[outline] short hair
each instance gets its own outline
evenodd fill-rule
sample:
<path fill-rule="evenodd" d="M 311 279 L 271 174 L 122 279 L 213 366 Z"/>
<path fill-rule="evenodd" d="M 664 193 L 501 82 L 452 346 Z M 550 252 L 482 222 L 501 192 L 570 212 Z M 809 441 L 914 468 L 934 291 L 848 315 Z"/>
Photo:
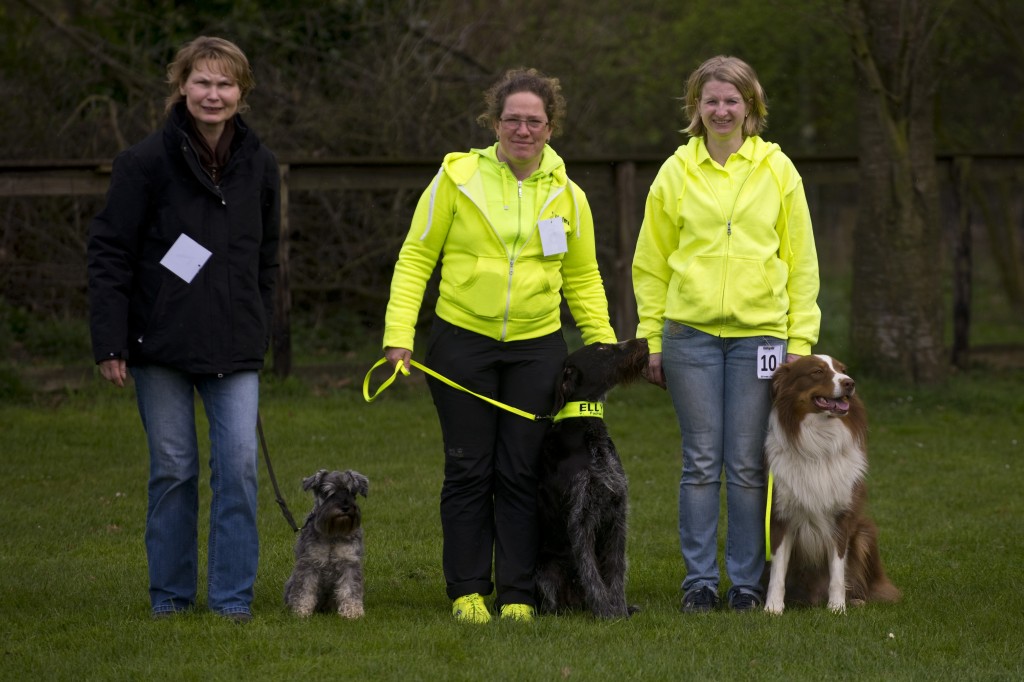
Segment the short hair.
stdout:
<path fill-rule="evenodd" d="M 236 82 L 240 89 L 239 112 L 248 111 L 246 97 L 255 87 L 253 72 L 245 53 L 233 43 L 220 37 L 200 36 L 186 44 L 179 50 L 174 59 L 167 67 L 167 83 L 170 90 L 165 102 L 165 111 L 169 112 L 175 104 L 184 98 L 180 91 L 199 62 L 204 61 L 215 63 L 222 71 Z"/>
<path fill-rule="evenodd" d="M 738 91 L 748 106 L 748 115 L 743 124 L 743 137 L 760 134 L 767 126 L 767 98 L 754 70 L 749 64 L 736 57 L 719 55 L 708 59 L 692 72 L 688 79 L 684 99 L 684 112 L 690 123 L 683 131 L 694 137 L 703 137 L 707 132 L 702 120 L 699 103 L 705 83 L 713 80 L 732 84 Z"/>
<path fill-rule="evenodd" d="M 493 85 L 484 93 L 485 111 L 476 119 L 480 125 L 493 128 L 498 124 L 508 96 L 521 92 L 531 92 L 541 99 L 552 130 L 552 136 L 559 135 L 566 112 L 566 103 L 562 94 L 559 79 L 546 76 L 534 68 L 515 68 L 505 72 L 504 76 Z"/>

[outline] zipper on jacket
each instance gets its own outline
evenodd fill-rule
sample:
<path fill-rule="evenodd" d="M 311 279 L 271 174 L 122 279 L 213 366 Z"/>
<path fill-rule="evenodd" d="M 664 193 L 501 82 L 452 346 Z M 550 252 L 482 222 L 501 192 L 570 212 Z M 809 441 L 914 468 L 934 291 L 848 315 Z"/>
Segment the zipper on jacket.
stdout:
<path fill-rule="evenodd" d="M 213 182 L 212 178 L 202 167 L 197 155 L 192 148 L 186 136 L 185 140 L 182 144 L 182 151 L 186 157 L 187 163 L 194 174 L 207 189 L 214 193 L 221 202 L 221 204 L 226 206 L 226 200 L 219 186 Z"/>
<path fill-rule="evenodd" d="M 514 250 L 522 233 L 522 213 L 523 181 L 517 179 L 517 192 L 518 196 L 517 215 L 517 233 L 511 249 L 509 251 L 509 274 L 506 295 L 506 302 L 501 334 L 501 341 L 506 340 L 510 313 L 514 268 L 515 261 L 525 247 L 525 243 L 520 249 L 518 253 Z"/>
<path fill-rule="evenodd" d="M 730 213 L 726 215 L 719 196 L 712 183 L 698 163 L 697 168 L 718 204 L 722 217 L 726 220 L 727 240 L 727 251 L 723 269 L 721 298 L 719 304 L 719 336 L 725 323 L 725 289 L 724 284 L 728 276 L 731 247 L 731 226 L 733 217 L 745 184 L 757 169 L 764 159 L 759 159 L 751 162 L 751 168 L 741 183 L 734 198 Z"/>

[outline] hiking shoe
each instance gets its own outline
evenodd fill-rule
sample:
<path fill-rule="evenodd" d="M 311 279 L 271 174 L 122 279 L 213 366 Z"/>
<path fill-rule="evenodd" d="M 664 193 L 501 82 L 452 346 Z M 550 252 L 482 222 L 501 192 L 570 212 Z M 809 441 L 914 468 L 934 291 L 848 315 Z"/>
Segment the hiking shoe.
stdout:
<path fill-rule="evenodd" d="M 511 620 L 523 622 L 530 622 L 534 619 L 535 611 L 534 607 L 526 604 L 505 604 L 500 609 L 500 618 L 503 620 Z"/>
<path fill-rule="evenodd" d="M 478 593 L 474 593 L 456 599 L 453 603 L 452 613 L 455 619 L 462 622 L 479 623 L 486 623 L 490 621 L 491 616 L 485 604 L 482 596 Z"/>
<path fill-rule="evenodd" d="M 736 612 L 751 612 L 760 609 L 763 605 L 762 600 L 757 595 L 746 592 L 737 592 L 729 596 L 729 608 Z"/>
<path fill-rule="evenodd" d="M 706 585 L 689 591 L 684 596 L 681 609 L 683 613 L 708 613 L 718 606 L 719 601 L 716 591 Z"/>

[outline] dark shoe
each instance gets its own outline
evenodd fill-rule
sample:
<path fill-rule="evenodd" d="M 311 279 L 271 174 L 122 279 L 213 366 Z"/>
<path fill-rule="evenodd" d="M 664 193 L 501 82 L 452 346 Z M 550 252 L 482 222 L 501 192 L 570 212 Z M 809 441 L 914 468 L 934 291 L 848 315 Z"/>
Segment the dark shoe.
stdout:
<path fill-rule="evenodd" d="M 762 600 L 755 594 L 744 592 L 736 592 L 730 595 L 729 604 L 730 609 L 736 612 L 751 612 L 756 610 L 760 610 L 763 605 Z"/>
<path fill-rule="evenodd" d="M 221 615 L 225 618 L 237 624 L 243 624 L 251 622 L 253 618 L 252 614 L 248 612 L 240 612 L 232 612 Z"/>
<path fill-rule="evenodd" d="M 165 610 L 161 611 L 151 612 L 151 619 L 155 621 L 168 620 L 174 617 L 178 612 L 171 610 Z"/>
<path fill-rule="evenodd" d="M 706 586 L 698 588 L 692 589 L 684 595 L 681 609 L 683 613 L 708 613 L 717 607 L 719 600 L 715 591 L 709 587 Z"/>

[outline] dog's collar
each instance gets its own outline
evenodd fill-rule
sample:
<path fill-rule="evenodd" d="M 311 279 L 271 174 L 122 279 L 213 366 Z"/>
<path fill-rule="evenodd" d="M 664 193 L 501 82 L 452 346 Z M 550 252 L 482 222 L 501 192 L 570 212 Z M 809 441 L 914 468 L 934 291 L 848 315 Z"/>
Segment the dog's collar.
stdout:
<path fill-rule="evenodd" d="M 577 401 L 568 403 L 556 414 L 552 417 L 554 424 L 566 418 L 581 417 L 587 417 L 603 419 L 604 413 L 604 402 L 595 402 Z"/>

